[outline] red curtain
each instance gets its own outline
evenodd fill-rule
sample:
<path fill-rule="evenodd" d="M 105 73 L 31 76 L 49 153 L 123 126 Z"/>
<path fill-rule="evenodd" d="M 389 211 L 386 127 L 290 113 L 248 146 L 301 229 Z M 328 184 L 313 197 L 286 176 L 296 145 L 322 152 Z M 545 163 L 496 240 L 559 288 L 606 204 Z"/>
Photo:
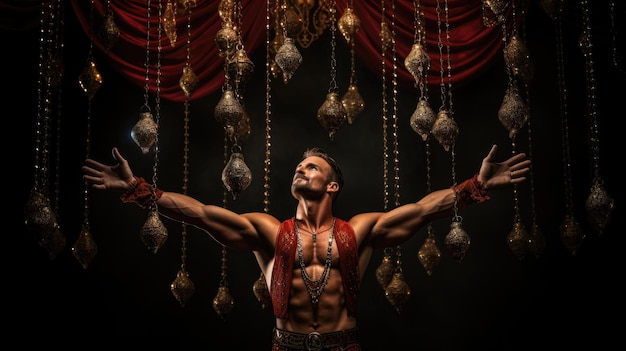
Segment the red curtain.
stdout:
<path fill-rule="evenodd" d="M 420 0 L 424 18 L 426 49 L 431 59 L 431 66 L 427 77 L 429 85 L 436 87 L 441 83 L 440 61 L 447 67 L 450 60 L 452 85 L 463 85 L 479 75 L 501 56 L 503 43 L 501 25 L 485 26 L 483 22 L 484 9 L 482 0 L 455 0 L 439 1 L 440 7 L 447 3 L 448 11 L 437 9 L 437 0 Z M 224 80 L 223 63 L 214 40 L 222 22 L 217 10 L 220 1 L 198 0 L 191 13 L 191 45 L 190 64 L 201 82 L 190 98 L 197 99 L 221 89 Z M 148 14 L 145 0 L 109 1 L 120 33 L 119 40 L 107 55 L 111 66 L 139 86 L 145 86 L 145 64 L 147 36 L 146 32 Z M 336 0 L 339 19 L 349 2 L 362 23 L 355 35 L 355 51 L 358 61 L 380 77 L 382 73 L 380 47 L 381 1 L 362 1 Z M 159 86 L 161 98 L 175 101 L 184 101 L 184 95 L 179 85 L 179 80 L 186 62 L 187 48 L 187 14 L 177 17 L 177 29 L 178 37 L 175 46 L 171 46 L 165 34 L 161 34 L 161 81 Z M 414 0 L 395 0 L 392 8 L 391 1 L 386 1 L 386 22 L 394 25 L 396 40 L 396 64 L 399 87 L 414 89 L 414 79 L 404 67 L 404 58 L 408 55 L 414 41 Z M 242 8 L 242 35 L 246 51 L 250 57 L 266 40 L 266 1 L 241 0 Z M 71 0 L 72 7 L 85 32 L 97 48 L 104 51 L 105 47 L 97 35 L 93 35 L 94 30 L 90 20 L 101 21 L 106 10 L 107 0 L 94 0 L 92 10 L 90 1 Z M 151 1 L 152 8 L 150 20 L 150 72 L 155 72 L 158 31 L 157 13 L 159 1 Z M 8 10 L 25 15 L 39 16 L 40 11 L 33 11 L 35 1 L 24 1 L 22 7 L 4 5 Z M 385 54 L 385 72 L 392 72 L 392 54 Z M 441 57 L 438 33 L 442 33 Z M 151 80 L 151 90 L 156 90 L 155 82 Z M 446 69 L 444 77 L 446 83 L 448 74 Z"/>

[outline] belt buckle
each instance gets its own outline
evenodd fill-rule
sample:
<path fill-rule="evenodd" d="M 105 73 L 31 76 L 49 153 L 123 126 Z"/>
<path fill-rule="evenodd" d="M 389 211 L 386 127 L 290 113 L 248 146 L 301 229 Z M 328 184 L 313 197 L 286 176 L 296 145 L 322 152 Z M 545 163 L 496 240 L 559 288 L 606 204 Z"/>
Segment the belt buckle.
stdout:
<path fill-rule="evenodd" d="M 305 341 L 305 345 L 308 351 L 318 351 L 322 349 L 324 345 L 323 344 L 322 338 L 320 333 L 318 332 L 311 332 L 306 336 Z"/>

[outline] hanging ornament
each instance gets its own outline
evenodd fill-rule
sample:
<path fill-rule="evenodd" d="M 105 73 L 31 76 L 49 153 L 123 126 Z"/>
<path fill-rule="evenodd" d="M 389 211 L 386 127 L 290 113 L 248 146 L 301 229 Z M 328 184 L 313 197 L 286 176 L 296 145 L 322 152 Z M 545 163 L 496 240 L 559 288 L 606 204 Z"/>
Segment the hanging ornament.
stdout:
<path fill-rule="evenodd" d="M 25 223 L 28 230 L 35 235 L 39 245 L 47 251 L 50 259 L 54 259 L 66 247 L 66 238 L 60 229 L 56 215 L 50 204 L 49 198 L 39 191 L 32 189 L 28 200 L 25 206 Z"/>
<path fill-rule="evenodd" d="M 182 75 L 179 81 L 179 85 L 185 95 L 188 100 L 199 84 L 199 79 L 193 70 L 190 65 L 186 65 L 183 69 Z"/>
<path fill-rule="evenodd" d="M 161 220 L 158 211 L 155 209 L 150 210 L 146 221 L 142 227 L 140 233 L 140 237 L 145 246 L 151 251 L 156 254 L 160 247 L 164 244 L 167 239 L 168 235 L 167 229 Z"/>
<path fill-rule="evenodd" d="M 83 269 L 87 269 L 95 257 L 98 251 L 97 245 L 90 232 L 85 228 L 83 228 L 77 240 L 71 248 L 73 255 L 83 268 Z"/>
<path fill-rule="evenodd" d="M 460 263 L 465 256 L 466 253 L 469 248 L 471 241 L 471 239 L 467 232 L 462 228 L 461 222 L 456 220 L 451 223 L 451 229 L 445 237 L 445 246 L 448 252 L 456 261 Z"/>
<path fill-rule="evenodd" d="M 118 42 L 120 34 L 120 31 L 115 21 L 114 14 L 111 8 L 109 7 L 106 14 L 101 28 L 100 37 L 105 49 L 105 52 L 108 53 L 114 46 Z"/>
<path fill-rule="evenodd" d="M 436 244 L 435 236 L 429 233 L 423 244 L 420 248 L 418 252 L 418 258 L 420 262 L 426 271 L 427 275 L 432 275 L 434 267 L 436 267 L 439 262 L 441 257 L 441 253 L 439 249 Z"/>
<path fill-rule="evenodd" d="M 227 63 L 227 72 L 229 76 L 229 80 L 234 83 L 238 96 L 244 96 L 245 88 L 247 84 L 252 77 L 254 72 L 254 65 L 247 55 L 246 51 L 242 49 L 238 49 L 232 60 Z"/>
<path fill-rule="evenodd" d="M 534 74 L 534 67 L 530 59 L 529 51 L 521 38 L 515 33 L 509 37 L 503 51 L 504 51 L 504 60 L 507 67 L 513 76 L 519 78 L 523 83 L 528 84 L 531 82 Z"/>
<path fill-rule="evenodd" d="M 233 0 L 221 0 L 218 6 L 218 13 L 223 22 L 231 21 L 232 20 L 234 16 L 235 6 L 235 1 Z"/>
<path fill-rule="evenodd" d="M 519 260 L 522 260 L 526 255 L 529 249 L 530 237 L 524 226 L 520 221 L 516 221 L 513 226 L 512 230 L 510 232 L 507 236 L 507 244 L 509 248 Z"/>
<path fill-rule="evenodd" d="M 176 5 L 171 1 L 167 1 L 164 13 L 161 20 L 163 29 L 165 32 L 169 40 L 171 46 L 175 47 L 177 39 L 176 22 Z"/>
<path fill-rule="evenodd" d="M 303 19 L 301 17 L 293 6 L 289 6 L 284 13 L 284 28 L 286 37 L 295 38 L 303 31 L 304 27 Z"/>
<path fill-rule="evenodd" d="M 236 46 L 239 42 L 239 35 L 233 27 L 233 25 L 230 21 L 222 22 L 222 28 L 216 33 L 215 41 L 221 56 L 227 58 L 232 57 L 236 49 Z"/>
<path fill-rule="evenodd" d="M 227 315 L 231 312 L 234 306 L 234 300 L 229 291 L 228 286 L 223 285 L 218 288 L 218 294 L 214 297 L 213 302 L 213 307 L 217 314 L 223 319 L 225 319 Z"/>
<path fill-rule="evenodd" d="M 392 279 L 394 271 L 395 271 L 396 265 L 389 252 L 385 249 L 385 254 L 383 258 L 381 263 L 376 270 L 376 278 L 380 286 L 385 289 Z"/>
<path fill-rule="evenodd" d="M 275 61 L 280 68 L 283 73 L 283 80 L 286 85 L 294 73 L 300 65 L 302 61 L 302 57 L 300 53 L 295 45 L 293 38 L 288 37 L 285 38 L 283 43 L 278 50 L 275 56 Z"/>
<path fill-rule="evenodd" d="M 150 112 L 141 112 L 140 115 L 139 121 L 134 125 L 131 131 L 131 137 L 140 148 L 143 154 L 147 154 L 156 142 L 158 135 L 158 125 L 154 120 Z"/>
<path fill-rule="evenodd" d="M 355 13 L 352 7 L 346 7 L 345 11 L 338 21 L 338 26 L 339 30 L 347 43 L 351 43 L 354 35 L 360 27 L 360 19 Z"/>
<path fill-rule="evenodd" d="M 89 100 L 92 100 L 95 94 L 99 89 L 102 84 L 102 78 L 99 72 L 96 67 L 96 65 L 93 61 L 89 61 L 79 76 L 79 80 L 78 81 L 81 87 L 86 94 Z"/>
<path fill-rule="evenodd" d="M 240 144 L 246 141 L 251 134 L 250 119 L 248 112 L 244 109 L 243 116 L 239 122 L 236 127 L 227 127 L 226 132 L 228 136 L 230 141 L 234 144 Z"/>
<path fill-rule="evenodd" d="M 529 116 L 528 108 L 521 97 L 515 84 L 510 84 L 506 91 L 501 105 L 498 111 L 498 117 L 501 123 L 509 133 L 509 138 L 514 139 L 517 134 L 527 123 Z"/>
<path fill-rule="evenodd" d="M 347 118 L 347 123 L 352 124 L 357 116 L 364 110 L 364 101 L 358 90 L 357 84 L 350 84 L 348 88 L 341 101 L 344 108 L 346 112 Z"/>
<path fill-rule="evenodd" d="M 222 172 L 222 181 L 227 190 L 232 193 L 233 200 L 236 200 L 238 195 L 250 185 L 252 178 L 251 172 L 249 168 L 245 163 L 243 154 L 239 152 L 232 152 L 229 160 Z"/>
<path fill-rule="evenodd" d="M 572 257 L 576 255 L 583 242 L 586 235 L 578 222 L 571 213 L 566 214 L 560 227 L 560 237 L 562 242 Z"/>
<path fill-rule="evenodd" d="M 171 283 L 170 288 L 171 292 L 182 307 L 184 307 L 195 291 L 195 286 L 192 280 L 190 279 L 189 274 L 186 270 L 182 269 L 177 272 L 175 280 Z"/>
<path fill-rule="evenodd" d="M 421 97 L 419 100 L 415 110 L 410 118 L 410 125 L 413 130 L 420 135 L 423 141 L 426 141 L 429 137 L 434 126 L 436 120 L 436 116 L 425 97 Z"/>
<path fill-rule="evenodd" d="M 402 272 L 395 272 L 391 281 L 386 287 L 385 290 L 385 295 L 387 299 L 394 308 L 397 313 L 401 313 L 404 307 L 410 298 L 411 294 L 411 289 L 405 281 Z"/>
<path fill-rule="evenodd" d="M 386 52 L 391 45 L 392 43 L 393 36 L 388 24 L 384 21 L 381 24 L 380 39 L 381 37 L 381 48 L 382 52 Z"/>
<path fill-rule="evenodd" d="M 504 18 L 505 11 L 510 2 L 510 0 L 483 0 L 483 5 L 486 5 L 489 10 L 497 17 L 499 22 L 501 22 Z"/>
<path fill-rule="evenodd" d="M 328 133 L 330 140 L 334 140 L 335 133 L 347 120 L 347 113 L 337 93 L 333 92 L 327 94 L 326 99 L 322 105 L 318 110 L 317 114 L 317 118 L 320 123 Z"/>
<path fill-rule="evenodd" d="M 538 224 L 534 223 L 532 226 L 529 236 L 529 250 L 533 253 L 536 258 L 540 257 L 543 252 L 545 248 L 546 244 L 545 238 Z"/>
<path fill-rule="evenodd" d="M 271 296 L 270 296 L 268 287 L 263 273 L 261 273 L 259 277 L 253 285 L 253 292 L 258 301 L 261 303 L 262 309 L 264 309 L 272 304 Z"/>
<path fill-rule="evenodd" d="M 420 43 L 414 43 L 409 53 L 404 61 L 405 66 L 410 74 L 412 75 L 415 81 L 417 86 L 423 85 L 427 83 L 425 80 L 425 76 L 430 68 L 431 61 L 429 56 L 424 46 Z"/>
<path fill-rule="evenodd" d="M 437 117 L 433 125 L 432 132 L 433 135 L 445 151 L 449 151 L 451 146 L 454 144 L 459 133 L 459 129 L 457 124 L 455 120 L 451 118 L 449 112 L 445 108 L 438 111 Z"/>
<path fill-rule="evenodd" d="M 214 115 L 217 121 L 220 122 L 225 129 L 232 128 L 238 124 L 244 114 L 244 110 L 241 104 L 235 95 L 229 84 L 224 91 L 220 100 L 216 106 L 214 111 Z"/>
<path fill-rule="evenodd" d="M 614 208 L 614 199 L 608 194 L 603 185 L 603 180 L 599 177 L 594 177 L 590 191 L 585 203 L 585 207 L 586 209 L 588 222 L 592 228 L 594 230 L 600 235 L 602 235 L 611 219 Z"/>

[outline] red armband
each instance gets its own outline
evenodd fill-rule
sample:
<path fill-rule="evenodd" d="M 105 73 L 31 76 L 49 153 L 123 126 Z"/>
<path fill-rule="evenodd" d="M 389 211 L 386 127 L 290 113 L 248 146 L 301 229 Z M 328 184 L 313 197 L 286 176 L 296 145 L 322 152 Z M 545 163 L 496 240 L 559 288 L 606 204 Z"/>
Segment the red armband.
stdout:
<path fill-rule="evenodd" d="M 457 197 L 458 204 L 461 206 L 467 205 L 475 203 L 481 203 L 490 199 L 490 197 L 483 183 L 478 180 L 478 173 L 471 178 L 466 180 L 454 187 L 454 190 Z"/>
<path fill-rule="evenodd" d="M 144 209 L 148 209 L 152 207 L 153 199 L 153 186 L 140 177 L 135 177 L 134 180 L 135 180 L 131 187 L 124 193 L 120 197 L 121 201 L 125 203 L 135 203 Z M 154 201 L 158 200 L 162 195 L 163 191 L 157 188 L 154 192 L 155 196 Z"/>

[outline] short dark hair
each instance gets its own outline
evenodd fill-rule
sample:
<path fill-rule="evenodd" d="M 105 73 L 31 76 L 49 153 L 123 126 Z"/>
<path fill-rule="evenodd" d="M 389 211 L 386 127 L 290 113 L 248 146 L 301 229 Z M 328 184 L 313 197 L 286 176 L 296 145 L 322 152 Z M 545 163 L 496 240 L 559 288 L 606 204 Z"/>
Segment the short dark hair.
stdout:
<path fill-rule="evenodd" d="M 330 166 L 332 171 L 330 175 L 331 180 L 337 182 L 339 185 L 339 189 L 336 194 L 335 199 L 336 199 L 343 188 L 344 182 L 343 174 L 339 165 L 337 161 L 332 157 L 323 149 L 319 147 L 313 147 L 304 151 L 302 158 L 303 160 L 308 157 L 314 156 L 319 157 L 325 160 Z"/>

